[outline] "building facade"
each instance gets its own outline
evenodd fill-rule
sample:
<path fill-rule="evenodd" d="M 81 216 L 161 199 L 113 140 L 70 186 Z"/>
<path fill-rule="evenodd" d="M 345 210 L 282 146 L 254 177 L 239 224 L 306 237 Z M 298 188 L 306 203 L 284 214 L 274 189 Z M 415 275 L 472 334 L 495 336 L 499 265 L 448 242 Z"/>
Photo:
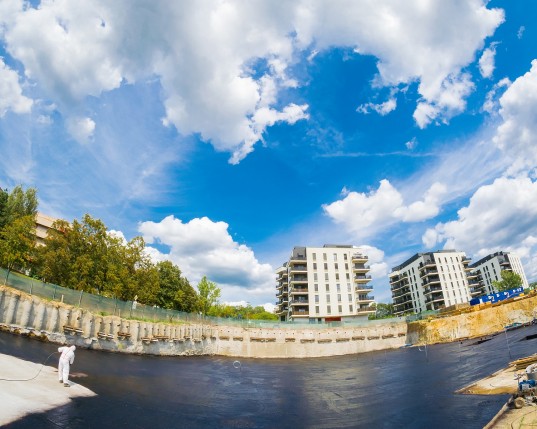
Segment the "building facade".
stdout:
<path fill-rule="evenodd" d="M 369 305 L 374 302 L 374 297 L 369 295 L 373 287 L 367 284 L 372 280 L 369 274 L 368 256 L 352 245 L 326 245 L 322 247 L 295 247 L 288 261 L 276 270 L 277 278 L 277 294 L 276 311 L 282 321 L 289 321 L 309 323 L 318 323 L 359 319 L 367 319 L 368 315 L 376 311 Z"/>
<path fill-rule="evenodd" d="M 470 265 L 471 271 L 469 278 L 471 294 L 473 297 L 497 292 L 493 285 L 493 281 L 501 281 L 501 271 L 507 270 L 518 274 L 521 278 L 523 287 L 528 289 L 529 285 L 520 259 L 515 253 L 500 251 L 489 255 Z"/>
<path fill-rule="evenodd" d="M 468 302 L 471 298 L 467 274 L 470 270 L 469 265 L 470 260 L 466 257 L 465 253 L 452 250 L 442 250 L 440 251 L 416 254 L 400 265 L 393 268 L 389 276 L 392 299 L 394 306 L 394 315 L 399 316 L 410 313 L 419 313 L 430 310 L 437 310 L 447 307 Z"/>

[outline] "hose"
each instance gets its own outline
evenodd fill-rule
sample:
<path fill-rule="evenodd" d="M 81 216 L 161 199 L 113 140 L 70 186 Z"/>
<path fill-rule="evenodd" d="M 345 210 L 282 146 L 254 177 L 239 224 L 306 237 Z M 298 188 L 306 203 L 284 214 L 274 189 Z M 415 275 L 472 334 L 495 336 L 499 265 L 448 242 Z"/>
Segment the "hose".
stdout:
<path fill-rule="evenodd" d="M 14 379 L 0 378 L 0 381 L 30 381 L 34 379 L 39 375 L 43 368 L 45 364 L 51 356 L 59 352 L 54 352 L 50 354 L 41 365 L 41 367 L 35 376 L 31 378 L 25 379 Z"/>

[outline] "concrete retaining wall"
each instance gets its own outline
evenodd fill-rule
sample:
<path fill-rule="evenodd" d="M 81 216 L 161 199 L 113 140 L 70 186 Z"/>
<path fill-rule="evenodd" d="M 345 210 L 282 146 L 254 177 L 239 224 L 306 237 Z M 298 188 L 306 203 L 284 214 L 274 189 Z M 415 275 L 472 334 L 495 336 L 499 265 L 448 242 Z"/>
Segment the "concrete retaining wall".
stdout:
<path fill-rule="evenodd" d="M 402 347 L 407 341 L 407 324 L 403 321 L 352 328 L 310 328 L 306 325 L 295 329 L 281 328 L 248 328 L 199 324 L 175 324 L 155 323 L 123 319 L 115 316 L 96 315 L 85 310 L 32 296 L 8 287 L 0 287 L 0 329 L 57 343 L 68 343 L 87 348 L 129 353 L 164 355 L 214 355 L 265 358 L 291 358 L 314 357 L 354 354 L 370 351 Z"/>

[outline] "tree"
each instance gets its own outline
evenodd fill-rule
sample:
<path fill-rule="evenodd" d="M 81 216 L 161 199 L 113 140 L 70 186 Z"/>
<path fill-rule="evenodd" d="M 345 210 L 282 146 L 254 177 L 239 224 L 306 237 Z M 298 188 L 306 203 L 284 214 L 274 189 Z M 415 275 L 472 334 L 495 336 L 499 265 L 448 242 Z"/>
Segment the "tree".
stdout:
<path fill-rule="evenodd" d="M 0 263 L 7 268 L 7 273 L 4 284 L 7 284 L 10 271 L 17 267 L 24 269 L 28 264 L 32 256 L 32 253 L 35 247 L 35 221 L 33 216 L 24 216 L 17 219 L 5 226 L 0 232 Z"/>
<path fill-rule="evenodd" d="M 372 306 L 370 306 L 376 310 L 375 314 L 370 314 L 369 317 L 370 320 L 387 318 L 394 317 L 394 311 L 393 304 L 375 303 Z"/>
<path fill-rule="evenodd" d="M 37 213 L 38 202 L 37 199 L 37 192 L 35 188 L 28 188 L 25 192 L 21 186 L 16 186 L 11 193 L 3 190 L 0 193 L 0 229 L 13 222 L 15 219 L 26 216 L 33 216 L 34 218 Z"/>
<path fill-rule="evenodd" d="M 519 274 L 513 272 L 509 270 L 502 270 L 500 274 L 502 279 L 501 281 L 492 281 L 493 286 L 498 292 L 515 288 L 522 286 L 522 280 Z"/>
<path fill-rule="evenodd" d="M 196 292 L 187 279 L 181 276 L 181 269 L 169 261 L 162 261 L 157 264 L 157 268 L 159 275 L 159 289 L 157 295 L 157 305 L 164 308 L 174 309 L 185 312 L 191 312 L 195 311 L 197 302 L 197 296 Z"/>
<path fill-rule="evenodd" d="M 213 306 L 218 303 L 221 294 L 221 290 L 217 287 L 216 283 L 207 280 L 206 275 L 200 281 L 197 286 L 199 292 L 198 301 L 198 307 L 202 314 L 206 315 Z"/>

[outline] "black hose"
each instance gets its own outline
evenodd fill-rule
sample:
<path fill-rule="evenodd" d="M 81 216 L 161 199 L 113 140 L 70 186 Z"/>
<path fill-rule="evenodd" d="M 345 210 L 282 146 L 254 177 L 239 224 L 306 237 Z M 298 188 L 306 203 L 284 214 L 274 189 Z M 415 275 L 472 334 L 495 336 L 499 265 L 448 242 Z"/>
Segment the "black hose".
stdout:
<path fill-rule="evenodd" d="M 54 352 L 50 354 L 41 365 L 41 367 L 35 376 L 31 378 L 25 379 L 14 379 L 0 378 L 0 381 L 30 381 L 34 379 L 39 375 L 43 368 L 45 364 L 51 356 L 59 352 Z"/>

